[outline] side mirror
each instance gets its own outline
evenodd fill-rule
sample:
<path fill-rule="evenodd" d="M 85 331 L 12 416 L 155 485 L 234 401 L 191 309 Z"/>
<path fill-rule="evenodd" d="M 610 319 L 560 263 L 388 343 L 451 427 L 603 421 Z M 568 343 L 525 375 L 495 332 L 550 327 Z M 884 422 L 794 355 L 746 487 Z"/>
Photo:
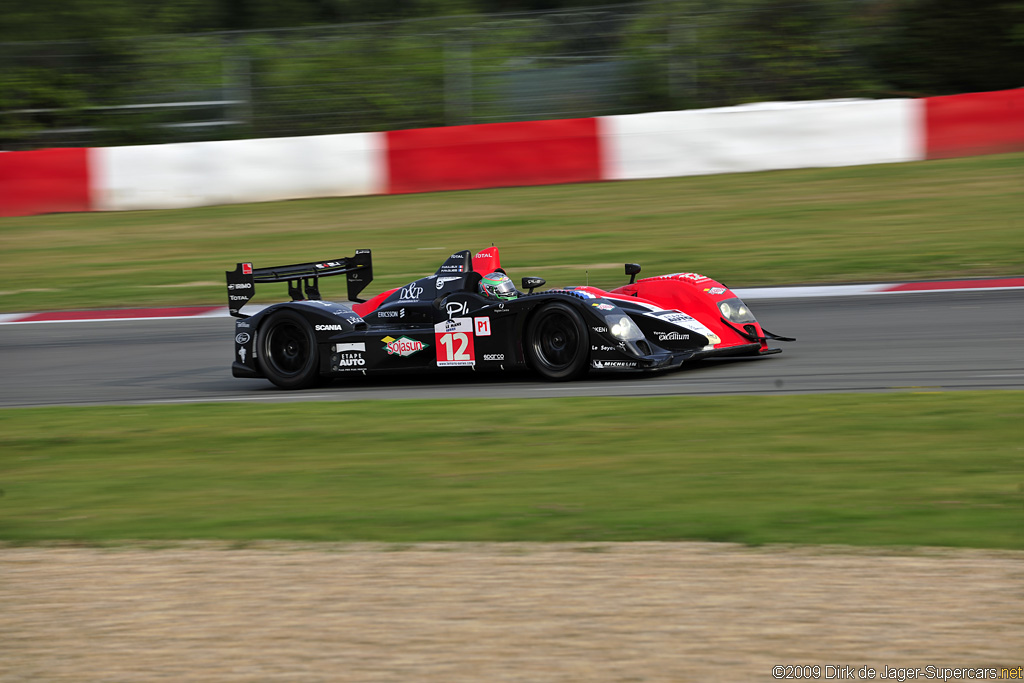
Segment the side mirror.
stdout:
<path fill-rule="evenodd" d="M 634 284 L 636 277 L 641 271 L 641 265 L 634 263 L 625 263 L 625 274 L 630 276 L 630 284 Z"/>
<path fill-rule="evenodd" d="M 522 288 L 528 290 L 528 294 L 532 294 L 534 289 L 543 286 L 546 282 L 545 278 L 535 277 L 522 277 Z"/>

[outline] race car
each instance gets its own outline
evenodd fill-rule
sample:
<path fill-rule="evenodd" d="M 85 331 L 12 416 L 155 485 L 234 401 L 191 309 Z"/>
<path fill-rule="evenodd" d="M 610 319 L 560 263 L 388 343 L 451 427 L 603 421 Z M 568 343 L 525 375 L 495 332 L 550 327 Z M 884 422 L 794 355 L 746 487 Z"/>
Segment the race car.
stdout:
<path fill-rule="evenodd" d="M 226 272 L 230 315 L 235 317 L 233 377 L 264 378 L 283 389 L 301 389 L 356 373 L 367 375 L 397 373 L 531 370 L 547 380 L 572 380 L 594 373 L 666 371 L 678 368 L 685 362 L 712 356 L 777 354 L 781 349 L 768 347 L 768 340 L 793 341 L 764 331 L 747 306 L 732 292 L 716 280 L 694 273 L 678 273 L 636 280 L 640 265 L 624 264 L 629 283 L 608 291 L 589 286 L 575 286 L 536 291 L 547 283 L 540 277 L 522 277 L 520 291 L 503 270 L 497 246 L 473 254 L 467 250 L 454 253 L 432 274 L 365 300 L 357 298 L 373 278 L 371 250 L 359 249 L 352 256 L 327 261 L 259 268 L 245 262 Z M 259 283 L 287 282 L 291 301 L 272 304 L 251 315 L 241 313 Z M 324 301 L 319 294 L 320 278 L 346 275 L 349 302 Z"/>

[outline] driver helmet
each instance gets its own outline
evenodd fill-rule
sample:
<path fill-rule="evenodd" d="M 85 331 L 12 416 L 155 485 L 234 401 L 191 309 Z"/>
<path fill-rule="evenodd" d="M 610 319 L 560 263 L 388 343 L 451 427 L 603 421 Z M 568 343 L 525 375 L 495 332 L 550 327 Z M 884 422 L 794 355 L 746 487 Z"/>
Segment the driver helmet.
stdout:
<path fill-rule="evenodd" d="M 485 297 L 506 300 L 514 299 L 518 296 L 518 292 L 510 278 L 505 274 L 499 271 L 495 271 L 483 277 L 480 282 L 479 289 L 481 294 Z"/>

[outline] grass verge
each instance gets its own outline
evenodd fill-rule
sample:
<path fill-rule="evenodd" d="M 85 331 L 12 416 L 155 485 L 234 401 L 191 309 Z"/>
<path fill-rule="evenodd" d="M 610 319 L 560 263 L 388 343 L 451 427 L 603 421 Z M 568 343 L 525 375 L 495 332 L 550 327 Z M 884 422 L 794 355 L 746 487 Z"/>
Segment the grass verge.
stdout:
<path fill-rule="evenodd" d="M 449 541 L 620 541 L 689 539 L 749 543 L 816 543 L 1024 548 L 1024 451 L 1018 430 L 1024 414 L 1024 392 L 961 393 L 629 399 L 508 400 L 496 415 L 476 401 L 386 402 L 11 409 L 0 413 L 0 539 L 13 542 L 60 540 L 101 543 L 130 539 Z"/>
<path fill-rule="evenodd" d="M 348 255 L 357 247 L 373 248 L 377 279 L 368 295 L 434 271 L 447 253 L 498 244 L 511 274 L 544 276 L 552 286 L 589 282 L 603 287 L 622 283 L 622 262 L 641 262 L 647 274 L 686 271 L 704 272 L 732 286 L 822 282 L 872 281 L 1023 274 L 1024 270 L 1024 153 L 916 163 L 409 195 L 307 200 L 181 210 L 66 214 L 0 219 L 0 266 L 6 277 L 0 292 L 0 311 L 225 303 L 223 272 L 244 259 L 268 266 Z M 344 298 L 344 281 L 323 285 L 326 297 Z M 267 287 L 254 301 L 272 301 L 283 292 Z"/>

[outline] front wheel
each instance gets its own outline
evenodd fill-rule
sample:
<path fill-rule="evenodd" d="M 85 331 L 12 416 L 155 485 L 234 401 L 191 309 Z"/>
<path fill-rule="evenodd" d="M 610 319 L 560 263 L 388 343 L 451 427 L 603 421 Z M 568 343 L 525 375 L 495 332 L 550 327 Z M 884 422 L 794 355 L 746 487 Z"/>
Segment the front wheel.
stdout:
<path fill-rule="evenodd" d="M 524 342 L 525 352 L 530 366 L 546 379 L 558 381 L 576 379 L 586 374 L 589 354 L 589 341 L 586 325 L 580 313 L 570 306 L 562 303 L 552 303 L 538 310 L 529 321 Z"/>
<path fill-rule="evenodd" d="M 315 336 L 311 326 L 301 315 L 286 309 L 274 313 L 260 329 L 257 361 L 262 372 L 273 384 L 285 389 L 299 389 L 311 387 L 319 381 L 318 369 L 319 360 Z"/>

